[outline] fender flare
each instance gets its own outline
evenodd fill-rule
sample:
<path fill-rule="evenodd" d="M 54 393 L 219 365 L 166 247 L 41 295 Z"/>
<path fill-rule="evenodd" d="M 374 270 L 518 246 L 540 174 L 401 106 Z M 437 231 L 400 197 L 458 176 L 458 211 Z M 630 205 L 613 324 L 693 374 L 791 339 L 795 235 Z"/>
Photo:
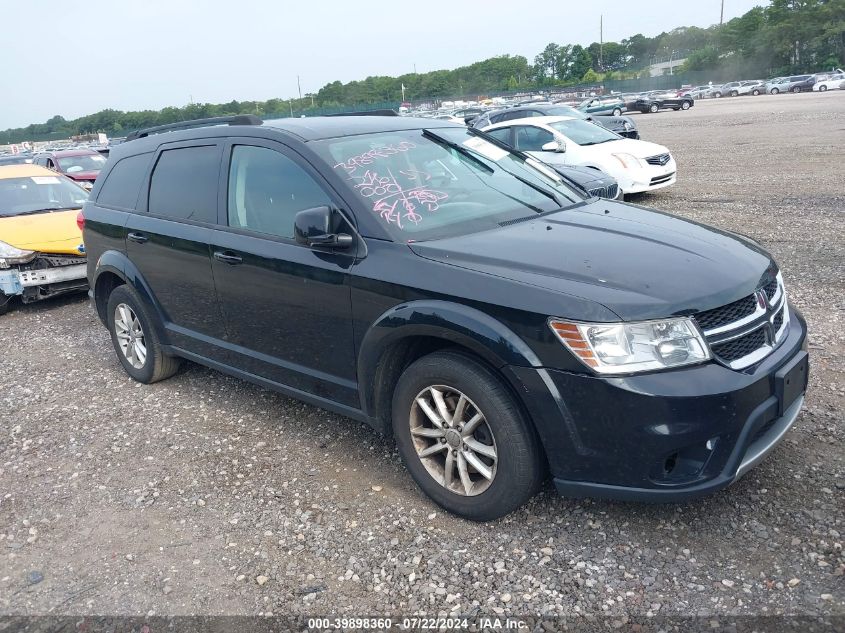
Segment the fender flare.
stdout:
<path fill-rule="evenodd" d="M 168 343 L 166 332 L 164 315 L 149 286 L 136 266 L 124 253 L 114 250 L 104 251 L 97 261 L 91 284 L 92 297 L 96 308 L 97 304 L 96 290 L 98 280 L 103 273 L 111 273 L 116 275 L 125 283 L 134 289 L 156 317 L 157 321 L 154 325 L 158 331 L 159 337 L 162 342 Z M 105 315 L 100 314 L 98 309 L 98 315 L 102 320 Z"/>
<path fill-rule="evenodd" d="M 511 330 L 493 317 L 471 306 L 438 300 L 420 300 L 405 303 L 392 307 L 375 320 L 362 339 L 357 363 L 362 407 L 370 419 L 375 419 L 375 380 L 378 366 L 386 350 L 393 344 L 403 339 L 419 336 L 439 338 L 469 349 L 497 369 L 510 365 L 540 367 L 541 363 L 534 351 Z"/>

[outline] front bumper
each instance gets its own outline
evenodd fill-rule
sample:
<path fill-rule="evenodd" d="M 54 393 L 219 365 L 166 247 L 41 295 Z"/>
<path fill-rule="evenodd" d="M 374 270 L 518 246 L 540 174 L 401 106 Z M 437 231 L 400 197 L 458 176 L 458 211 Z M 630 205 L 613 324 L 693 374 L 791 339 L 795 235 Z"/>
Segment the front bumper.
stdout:
<path fill-rule="evenodd" d="M 796 419 L 802 405 L 806 381 L 785 395 L 778 381 L 784 369 L 805 364 L 806 325 L 800 313 L 791 308 L 790 330 L 781 345 L 759 364 L 744 371 L 735 371 L 713 362 L 670 371 L 621 377 L 603 377 L 545 369 L 508 367 L 519 388 L 542 441 L 556 487 L 562 495 L 645 501 L 672 502 L 693 498 L 727 487 L 755 466 L 779 443 Z"/>
<path fill-rule="evenodd" d="M 59 267 L 23 270 L 18 268 L 0 269 L 0 292 L 8 296 L 25 295 L 25 297 L 44 298 L 60 291 L 68 291 L 87 285 L 87 265 L 83 263 Z M 43 289 L 43 292 L 33 292 L 29 290 Z"/>
<path fill-rule="evenodd" d="M 677 165 L 673 157 L 665 166 L 651 166 L 623 170 L 612 174 L 617 180 L 622 191 L 626 194 L 640 193 L 657 190 L 674 185 L 677 179 Z"/>

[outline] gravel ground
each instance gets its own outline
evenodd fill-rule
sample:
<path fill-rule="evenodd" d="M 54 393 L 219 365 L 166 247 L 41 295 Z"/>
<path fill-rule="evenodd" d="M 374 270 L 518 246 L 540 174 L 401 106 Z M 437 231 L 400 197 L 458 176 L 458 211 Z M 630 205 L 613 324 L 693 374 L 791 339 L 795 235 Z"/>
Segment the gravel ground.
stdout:
<path fill-rule="evenodd" d="M 675 615 L 845 614 L 843 399 L 843 316 L 845 238 L 842 153 L 845 92 L 702 101 L 690 111 L 634 116 L 644 138 L 667 145 L 678 157 L 679 184 L 637 202 L 755 237 L 780 261 L 791 297 L 808 318 L 813 359 L 807 405 L 787 438 L 764 463 L 731 488 L 690 504 L 656 506 L 558 498 L 549 486 L 518 513 L 489 524 L 474 524 L 445 514 L 416 489 L 392 444 L 360 424 L 191 364 L 170 380 L 149 387 L 133 383 L 119 367 L 106 332 L 82 296 L 16 309 L 0 321 L 0 614 L 396 614 L 421 613 Z"/>

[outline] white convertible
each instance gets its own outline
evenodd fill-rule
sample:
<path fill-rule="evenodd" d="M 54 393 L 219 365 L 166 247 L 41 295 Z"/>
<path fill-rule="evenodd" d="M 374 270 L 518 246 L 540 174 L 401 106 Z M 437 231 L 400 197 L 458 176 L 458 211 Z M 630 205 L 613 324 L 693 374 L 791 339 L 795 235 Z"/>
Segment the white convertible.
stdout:
<path fill-rule="evenodd" d="M 604 128 L 584 120 L 565 116 L 552 116 L 510 120 L 481 129 L 505 144 L 529 154 L 550 165 L 578 166 L 599 169 L 615 178 L 624 194 L 638 193 L 668 187 L 676 182 L 676 163 L 668 149 L 660 145 L 644 141 L 624 138 Z"/>

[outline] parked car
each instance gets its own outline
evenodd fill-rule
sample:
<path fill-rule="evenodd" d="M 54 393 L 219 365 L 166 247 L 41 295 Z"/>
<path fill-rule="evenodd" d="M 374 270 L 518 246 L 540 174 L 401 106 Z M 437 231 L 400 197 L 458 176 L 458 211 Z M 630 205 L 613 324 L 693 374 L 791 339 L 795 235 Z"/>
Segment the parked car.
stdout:
<path fill-rule="evenodd" d="M 714 88 L 711 95 L 715 98 L 720 98 L 724 96 L 736 96 L 738 93 L 738 89 L 742 84 L 742 82 L 737 81 L 733 82 L 730 82 Z"/>
<path fill-rule="evenodd" d="M 502 516 L 532 497 L 548 471 L 562 494 L 667 501 L 688 499 L 726 487 L 762 460 L 786 434 L 802 406 L 808 368 L 805 319 L 787 302 L 783 279 L 771 255 L 750 239 L 666 213 L 584 196 L 539 162 L 505 150 L 469 127 L 403 117 L 318 117 L 261 122 L 253 117 L 231 117 L 179 132 L 169 125 L 116 147 L 82 214 L 93 303 L 125 371 L 138 382 L 151 383 L 172 375 L 186 358 L 361 421 L 393 436 L 410 475 L 433 500 L 451 512 L 480 521 Z M 585 133 L 607 132 L 574 118 Z"/>
<path fill-rule="evenodd" d="M 32 163 L 33 158 L 32 154 L 17 153 L 17 154 L 0 155 L 0 165 L 30 164 Z"/>
<path fill-rule="evenodd" d="M 531 117 L 552 116 L 571 116 L 591 122 L 610 130 L 626 138 L 639 139 L 639 133 L 633 120 L 628 116 L 610 117 L 587 114 L 567 105 L 546 103 L 496 110 L 485 113 L 472 121 L 472 126 L 479 129 L 508 120 L 513 120 Z"/>
<path fill-rule="evenodd" d="M 575 166 L 599 169 L 616 179 L 623 194 L 641 193 L 671 186 L 676 180 L 676 164 L 667 148 L 650 142 L 622 138 L 605 129 L 573 117 L 535 117 L 497 124 L 481 130 L 511 147 L 551 165 Z"/>
<path fill-rule="evenodd" d="M 71 180 L 43 167 L 28 164 L 0 166 L 0 314 L 4 314 L 11 308 L 14 297 L 20 297 L 24 303 L 30 303 L 68 292 L 87 289 L 85 254 L 81 233 L 75 218 L 87 196 L 87 192 Z"/>
<path fill-rule="evenodd" d="M 723 96 L 729 96 L 733 97 L 745 95 L 752 95 L 756 96 L 763 93 L 765 85 L 764 80 L 745 80 L 743 81 L 727 83 L 717 88 L 712 91 L 712 96 L 719 98 Z"/>
<path fill-rule="evenodd" d="M 571 181 L 590 195 L 594 197 L 610 199 L 622 199 L 624 195 L 615 178 L 597 169 L 562 165 L 550 165 L 558 174 Z"/>
<path fill-rule="evenodd" d="M 808 81 L 813 75 L 798 75 L 794 76 L 777 78 L 768 82 L 765 86 L 767 94 L 778 94 L 782 92 L 800 92 L 802 89 L 801 85 Z"/>
<path fill-rule="evenodd" d="M 832 89 L 845 89 L 845 74 L 841 74 L 837 73 L 832 75 L 828 78 L 817 82 L 813 85 L 812 90 L 822 92 Z"/>
<path fill-rule="evenodd" d="M 704 99 L 713 96 L 712 92 L 714 88 L 712 85 L 703 85 L 682 90 L 677 96 L 687 96 L 696 99 Z M 635 103 L 636 100 L 632 101 Z"/>
<path fill-rule="evenodd" d="M 695 102 L 693 98 L 689 96 L 678 96 L 671 92 L 651 92 L 640 96 L 635 103 L 634 108 L 643 113 L 655 113 L 662 109 L 683 110 L 685 111 L 693 107 Z"/>
<path fill-rule="evenodd" d="M 94 181 L 106 162 L 106 158 L 96 151 L 89 149 L 75 149 L 44 152 L 35 155 L 33 163 L 62 174 L 75 181 L 89 191 L 93 186 Z"/>
<path fill-rule="evenodd" d="M 615 117 L 621 116 L 625 106 L 624 102 L 619 96 L 606 96 L 602 97 L 591 97 L 581 102 L 577 107 L 578 110 L 587 114 L 609 114 Z"/>
<path fill-rule="evenodd" d="M 789 91 L 794 93 L 812 91 L 816 82 L 827 78 L 828 74 L 823 74 L 811 75 L 804 80 L 795 82 L 790 85 Z"/>

